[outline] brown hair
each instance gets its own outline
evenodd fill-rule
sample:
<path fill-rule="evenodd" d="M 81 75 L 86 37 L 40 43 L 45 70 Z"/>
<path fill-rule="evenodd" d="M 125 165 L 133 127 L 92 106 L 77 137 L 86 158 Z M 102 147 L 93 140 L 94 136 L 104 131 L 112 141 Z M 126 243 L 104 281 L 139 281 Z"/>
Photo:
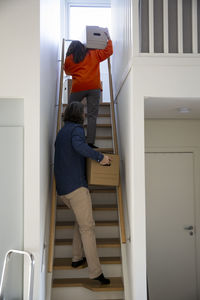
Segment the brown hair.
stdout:
<path fill-rule="evenodd" d="M 83 45 L 80 41 L 72 41 L 70 45 L 69 46 L 66 56 L 68 56 L 72 54 L 73 57 L 73 61 L 76 63 L 80 63 L 79 62 L 83 61 L 88 51 L 89 50 L 85 47 L 84 43 Z"/>
<path fill-rule="evenodd" d="M 71 102 L 66 108 L 64 114 L 63 121 L 66 122 L 71 122 L 79 124 L 83 124 L 84 120 L 84 107 L 83 103 L 79 102 Z"/>

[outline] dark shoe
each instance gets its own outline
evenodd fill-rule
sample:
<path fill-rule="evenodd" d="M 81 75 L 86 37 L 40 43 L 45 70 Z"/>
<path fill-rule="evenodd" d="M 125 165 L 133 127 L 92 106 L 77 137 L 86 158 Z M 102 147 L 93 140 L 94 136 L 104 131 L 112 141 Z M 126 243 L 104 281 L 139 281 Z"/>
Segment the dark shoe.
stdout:
<path fill-rule="evenodd" d="M 88 145 L 92 148 L 97 149 L 98 147 L 91 143 L 88 143 Z"/>
<path fill-rule="evenodd" d="M 93 279 L 95 280 L 99 280 L 101 284 L 110 284 L 110 280 L 109 279 L 104 277 L 103 273 L 101 274 L 97 277 Z"/>
<path fill-rule="evenodd" d="M 76 268 L 86 263 L 86 259 L 84 256 L 83 259 L 76 262 L 72 262 L 71 266 L 72 264 L 72 267 Z"/>

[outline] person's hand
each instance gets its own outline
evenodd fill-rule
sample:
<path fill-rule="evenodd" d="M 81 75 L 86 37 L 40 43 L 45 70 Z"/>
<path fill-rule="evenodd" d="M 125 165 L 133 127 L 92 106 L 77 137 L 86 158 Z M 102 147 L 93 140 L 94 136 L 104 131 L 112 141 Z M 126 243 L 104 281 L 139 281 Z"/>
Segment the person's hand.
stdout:
<path fill-rule="evenodd" d="M 111 158 L 109 156 L 105 155 L 104 156 L 100 163 L 102 165 L 110 165 L 111 163 Z"/>
<path fill-rule="evenodd" d="M 110 37 L 110 35 L 108 29 L 109 28 L 105 28 L 105 31 L 104 32 L 108 40 L 112 39 Z"/>

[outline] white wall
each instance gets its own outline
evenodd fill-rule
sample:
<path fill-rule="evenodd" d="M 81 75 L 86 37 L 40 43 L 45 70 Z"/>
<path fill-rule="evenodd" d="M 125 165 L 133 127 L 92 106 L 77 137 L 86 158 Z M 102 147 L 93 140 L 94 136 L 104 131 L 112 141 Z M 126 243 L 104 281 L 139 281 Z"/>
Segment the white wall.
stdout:
<path fill-rule="evenodd" d="M 118 128 L 120 151 L 120 157 L 122 161 L 121 169 L 122 173 L 122 180 L 123 198 L 125 209 L 126 228 L 127 240 L 126 249 L 128 265 L 127 265 L 129 276 L 130 299 L 139 300 L 146 300 L 146 251 L 145 228 L 145 212 L 144 179 L 144 152 L 143 123 L 138 129 L 138 121 L 144 116 L 138 111 L 142 111 L 142 102 L 133 101 L 133 92 L 132 88 L 133 82 L 133 70 L 131 70 L 117 98 L 117 104 Z"/>
<path fill-rule="evenodd" d="M 40 299 L 46 299 L 45 291 L 46 289 L 46 278 L 47 254 L 49 234 L 49 222 L 51 198 L 51 191 L 50 187 L 51 185 L 53 161 L 55 133 L 56 133 L 56 110 L 55 106 L 57 98 L 57 90 L 58 68 L 60 64 L 58 61 L 60 34 L 60 3 L 56 0 L 40 0 L 40 261 L 41 266 L 40 295 Z"/>
<path fill-rule="evenodd" d="M 38 278 L 39 264 L 39 247 L 40 239 L 39 234 L 40 230 L 39 199 L 39 120 L 40 116 L 39 111 L 39 101 L 40 97 L 39 92 L 40 87 L 39 82 L 40 78 L 39 73 L 40 64 L 39 38 L 39 1 L 27 1 L 23 0 L 15 1 L 8 1 L 4 0 L 0 2 L 0 34 L 1 38 L 0 73 L 0 80 L 1 84 L 0 95 L 3 98 L 11 97 L 24 99 L 24 249 L 28 250 L 34 254 L 36 260 L 35 271 L 35 289 L 39 292 L 39 282 Z M 39 299 L 36 294 L 34 299 Z"/>
<path fill-rule="evenodd" d="M 54 16 L 57 14 L 57 10 L 53 10 L 55 5 L 59 5 L 58 0 L 45 2 L 49 10 L 51 6 L 53 15 L 48 18 L 43 14 L 40 19 L 40 0 L 10 0 L 12 1 L 0 0 L 0 35 L 1 39 L 0 72 L 0 97 L 5 98 L 19 98 L 24 99 L 24 248 L 34 254 L 35 258 L 34 300 L 42 299 L 40 295 L 41 252 L 42 242 L 44 234 L 40 226 L 44 224 L 44 214 L 49 188 L 49 164 L 48 151 L 52 139 L 50 138 L 52 129 L 49 122 L 52 117 L 52 103 L 55 103 L 55 75 L 57 55 L 56 50 L 58 32 L 50 32 L 52 28 L 57 28 L 57 21 Z M 46 22 L 45 28 L 42 32 L 40 41 L 40 21 Z M 41 41 L 41 72 L 40 71 L 40 43 Z M 39 168 L 41 160 L 43 169 Z M 46 35 L 45 30 L 49 27 L 48 32 Z M 43 80 L 47 76 L 49 80 Z"/>
<path fill-rule="evenodd" d="M 113 21 L 112 32 L 114 49 L 112 69 L 114 88 L 114 92 L 117 96 L 116 100 L 117 124 L 121 163 L 121 173 L 123 197 L 126 225 L 127 242 L 125 248 L 127 264 L 126 268 L 128 272 L 128 286 L 125 277 L 125 285 L 126 299 L 135 300 L 146 300 L 146 252 L 145 229 L 145 212 L 144 181 L 144 147 L 143 126 L 140 121 L 143 117 L 143 102 L 138 102 L 134 101 L 133 85 L 134 79 L 133 56 L 133 51 L 135 47 L 133 44 L 132 11 L 132 1 L 127 0 L 119 1 L 112 1 L 112 13 Z M 140 126 L 138 129 L 138 122 Z"/>
<path fill-rule="evenodd" d="M 133 12 L 133 0 L 112 0 L 111 3 L 112 27 L 111 36 L 113 39 L 114 48 L 113 59 L 114 62 L 112 66 L 112 70 L 114 78 L 114 89 L 115 95 L 117 95 L 121 86 L 123 82 L 127 76 L 130 69 L 132 65 L 134 47 L 133 46 L 133 22 L 132 18 Z"/>
<path fill-rule="evenodd" d="M 130 288 L 131 300 L 146 300 L 146 264 L 145 201 L 144 160 L 144 97 L 177 97 L 181 98 L 198 97 L 200 93 L 199 77 L 200 75 L 200 62 L 198 58 L 190 58 L 186 56 L 185 58 L 171 57 L 140 57 L 137 50 L 139 45 L 138 40 L 138 29 L 137 18 L 133 18 L 134 26 L 134 57 L 129 65 L 132 66 L 131 70 L 128 74 L 123 85 L 117 86 L 120 81 L 118 75 L 121 74 L 123 78 L 124 62 L 121 63 L 120 50 L 127 36 L 126 24 L 122 21 L 124 9 L 120 9 L 123 5 L 127 5 L 128 1 L 121 1 L 120 4 L 116 1 L 112 1 L 112 5 L 119 5 L 114 9 L 115 19 L 119 20 L 118 25 L 114 23 L 113 30 L 114 47 L 113 66 L 114 74 L 113 78 L 115 90 L 115 95 L 119 91 L 116 101 L 116 107 L 118 118 L 118 129 L 121 159 L 122 159 L 122 176 L 123 199 L 128 210 L 124 209 L 128 220 L 126 227 L 128 235 L 130 231 L 130 241 L 128 241 L 126 246 L 130 284 Z M 122 72 L 115 76 L 115 63 L 117 63 L 118 71 L 122 66 Z M 133 9 L 137 12 L 136 0 Z M 124 43 L 124 47 L 128 47 L 128 43 Z M 121 31 L 118 31 L 118 26 L 121 26 Z M 123 31 L 123 35 L 117 33 Z"/>

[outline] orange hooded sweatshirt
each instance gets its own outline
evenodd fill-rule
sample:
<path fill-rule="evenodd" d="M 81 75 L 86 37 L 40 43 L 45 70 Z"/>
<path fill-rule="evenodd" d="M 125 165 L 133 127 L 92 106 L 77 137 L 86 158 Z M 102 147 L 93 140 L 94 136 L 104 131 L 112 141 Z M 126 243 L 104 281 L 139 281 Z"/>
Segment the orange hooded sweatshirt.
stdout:
<path fill-rule="evenodd" d="M 88 90 L 93 89 L 102 89 L 100 79 L 100 72 L 99 65 L 101 61 L 103 61 L 113 54 L 112 40 L 108 40 L 107 45 L 105 49 L 90 49 L 87 53 L 83 61 L 82 61 L 78 63 L 74 63 L 72 55 L 67 56 L 65 60 L 64 69 L 67 75 L 71 75 L 72 77 L 72 88 L 71 92 L 76 92 Z"/>

